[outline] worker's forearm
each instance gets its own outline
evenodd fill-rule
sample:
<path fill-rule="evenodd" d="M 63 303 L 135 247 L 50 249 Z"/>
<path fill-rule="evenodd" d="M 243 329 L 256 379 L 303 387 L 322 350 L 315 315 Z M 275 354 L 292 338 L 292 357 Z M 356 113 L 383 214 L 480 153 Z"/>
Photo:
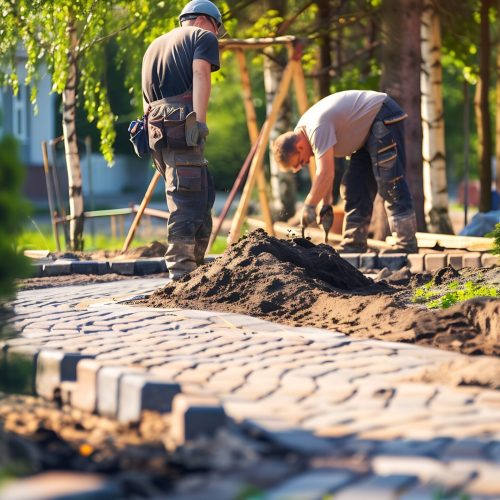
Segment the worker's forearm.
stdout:
<path fill-rule="evenodd" d="M 198 122 L 206 123 L 207 111 L 211 88 L 211 82 L 210 73 L 206 74 L 205 72 L 195 71 L 193 74 L 193 109 L 196 113 Z"/>
<path fill-rule="evenodd" d="M 313 183 L 310 191 L 305 200 L 306 205 L 307 204 L 316 206 L 322 199 L 324 203 L 331 204 L 331 194 L 334 178 L 334 172 L 332 168 L 328 171 L 323 171 L 318 174 L 315 179 Z"/>

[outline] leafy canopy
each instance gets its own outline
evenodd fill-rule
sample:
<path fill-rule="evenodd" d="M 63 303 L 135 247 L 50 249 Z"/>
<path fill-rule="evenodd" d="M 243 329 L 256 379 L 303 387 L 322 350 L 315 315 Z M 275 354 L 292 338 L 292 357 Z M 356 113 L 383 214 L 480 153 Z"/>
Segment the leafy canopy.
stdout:
<path fill-rule="evenodd" d="M 116 38 L 120 45 L 118 63 L 126 64 L 129 69 L 126 83 L 131 91 L 140 88 L 140 72 L 142 57 L 147 46 L 154 38 L 174 27 L 177 15 L 184 2 L 173 0 L 164 1 L 144 0 L 133 2 L 121 0 L 0 0 L 0 10 L 2 17 L 0 28 L 0 86 L 9 85 L 16 94 L 20 84 L 16 69 L 17 63 L 24 58 L 27 76 L 23 84 L 31 84 L 31 100 L 36 103 L 37 85 L 41 77 L 46 71 L 50 74 L 53 84 L 52 91 L 61 94 L 67 89 L 68 72 L 71 61 L 75 61 L 78 69 L 78 88 L 89 122 L 95 122 L 100 132 L 102 153 L 110 165 L 113 160 L 114 127 L 115 117 L 111 110 L 109 103 L 106 76 L 107 64 L 116 64 L 105 57 L 105 45 L 112 38 Z M 76 45 L 71 45 L 69 29 L 72 25 L 76 31 Z"/>

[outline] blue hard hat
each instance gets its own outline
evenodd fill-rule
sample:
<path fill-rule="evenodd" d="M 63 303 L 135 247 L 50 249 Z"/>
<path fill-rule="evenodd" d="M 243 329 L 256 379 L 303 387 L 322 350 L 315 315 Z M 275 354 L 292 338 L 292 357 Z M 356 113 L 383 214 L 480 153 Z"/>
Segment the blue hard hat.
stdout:
<path fill-rule="evenodd" d="M 182 10 L 179 16 L 179 21 L 183 22 L 183 19 L 187 18 L 194 15 L 205 15 L 213 18 L 219 28 L 222 26 L 222 18 L 221 14 L 219 10 L 215 4 L 208 0 L 193 0 L 188 3 L 185 6 Z"/>

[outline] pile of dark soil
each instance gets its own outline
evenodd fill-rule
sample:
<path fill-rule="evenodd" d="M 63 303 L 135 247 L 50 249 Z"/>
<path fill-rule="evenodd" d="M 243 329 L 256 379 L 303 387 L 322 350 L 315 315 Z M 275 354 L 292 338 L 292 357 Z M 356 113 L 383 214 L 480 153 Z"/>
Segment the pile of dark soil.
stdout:
<path fill-rule="evenodd" d="M 155 307 L 175 307 L 238 312 L 296 326 L 310 326 L 334 330 L 360 337 L 422 344 L 469 354 L 500 355 L 500 299 L 476 299 L 460 303 L 445 310 L 429 310 L 424 306 L 411 303 L 411 288 L 421 284 L 424 278 L 418 277 L 402 285 L 390 285 L 383 281 L 375 283 L 345 261 L 330 246 L 313 244 L 305 239 L 281 240 L 269 236 L 262 230 L 256 230 L 231 247 L 215 261 L 199 268 L 177 282 L 172 282 L 139 303 Z M 500 283 L 500 267 L 481 271 L 483 281 Z M 452 270 L 438 272 L 442 284 L 449 280 L 457 280 L 457 273 Z M 472 277 L 464 273 L 463 280 Z"/>

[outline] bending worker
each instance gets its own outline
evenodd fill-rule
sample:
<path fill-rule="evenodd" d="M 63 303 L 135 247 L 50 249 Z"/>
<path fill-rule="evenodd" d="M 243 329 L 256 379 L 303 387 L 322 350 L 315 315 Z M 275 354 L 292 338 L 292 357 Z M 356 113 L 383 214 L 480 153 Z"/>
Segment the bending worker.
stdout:
<path fill-rule="evenodd" d="M 417 252 L 415 211 L 405 175 L 404 121 L 407 116 L 395 101 L 385 93 L 351 90 L 333 94 L 324 98 L 310 108 L 300 119 L 294 131 L 283 134 L 273 142 L 272 150 L 276 160 L 282 169 L 297 172 L 314 156 L 316 163 L 316 177 L 306 198 L 301 218 L 303 228 L 317 222 L 316 206 L 322 201 L 323 207 L 319 215 L 320 221 L 331 209 L 334 174 L 334 158 L 350 156 L 350 162 L 341 183 L 341 194 L 345 202 L 345 215 L 340 252 L 365 252 L 367 248 L 367 235 L 375 198 L 377 191 L 384 200 L 392 231 L 397 234 L 397 241 L 392 250 L 409 253 Z"/>
<path fill-rule="evenodd" d="M 211 211 L 215 198 L 213 182 L 204 153 L 204 144 L 208 131 L 206 123 L 207 108 L 211 91 L 211 72 L 220 69 L 217 35 L 223 30 L 221 15 L 217 7 L 209 0 L 193 0 L 186 4 L 179 16 L 180 26 L 154 40 L 145 53 L 142 66 L 142 86 L 144 110 L 148 115 L 148 127 L 149 145 L 155 166 L 164 178 L 166 186 L 166 197 L 169 213 L 167 228 L 167 249 L 165 258 L 170 277 L 176 280 L 203 263 L 212 227 Z"/>

